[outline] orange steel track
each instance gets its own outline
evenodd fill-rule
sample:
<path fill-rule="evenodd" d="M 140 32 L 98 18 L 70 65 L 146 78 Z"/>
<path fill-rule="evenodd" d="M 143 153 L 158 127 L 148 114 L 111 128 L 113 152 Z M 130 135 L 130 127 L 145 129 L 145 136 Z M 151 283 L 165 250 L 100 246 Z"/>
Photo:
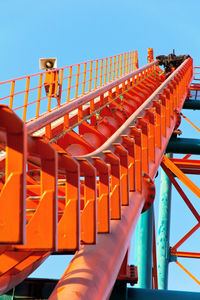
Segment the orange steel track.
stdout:
<path fill-rule="evenodd" d="M 155 192 L 153 181 L 170 137 L 175 126 L 192 80 L 193 72 L 192 58 L 188 59 L 166 79 L 155 61 L 137 70 L 137 52 L 132 52 L 87 63 L 77 65 L 38 74 L 39 85 L 31 86 L 31 75 L 20 80 L 26 80 L 26 90 L 16 91 L 17 79 L 2 83 L 2 87 L 10 84 L 11 92 L 9 96 L 4 96 L 0 100 L 9 100 L 9 105 L 0 104 L 0 147 L 1 151 L 0 172 L 1 201 L 0 220 L 0 294 L 4 293 L 22 281 L 46 259 L 52 251 L 77 252 L 49 299 L 95 299 L 105 299 L 109 296 L 129 246 L 131 237 L 142 210 L 147 210 L 152 204 Z M 24 94 L 24 104 L 16 104 L 14 99 Z M 31 106 L 37 112 L 28 119 L 28 110 Z M 41 104 L 46 102 L 46 112 L 40 113 Z M 32 99 L 33 91 L 37 91 L 37 100 Z M 69 72 L 66 78 L 63 74 L 67 68 Z M 66 79 L 67 88 L 63 87 Z M 46 89 L 46 97 L 42 94 Z"/>

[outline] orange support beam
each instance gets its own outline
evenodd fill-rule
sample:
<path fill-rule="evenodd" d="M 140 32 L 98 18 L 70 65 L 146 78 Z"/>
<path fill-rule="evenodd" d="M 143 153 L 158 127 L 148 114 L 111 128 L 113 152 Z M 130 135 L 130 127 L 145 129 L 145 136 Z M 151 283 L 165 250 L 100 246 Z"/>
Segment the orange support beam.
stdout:
<path fill-rule="evenodd" d="M 62 92 L 67 91 L 68 103 L 62 104 L 51 110 L 53 93 L 51 81 L 48 98 L 48 112 L 41 116 L 38 111 L 39 103 L 42 99 L 37 100 L 37 116 L 25 125 L 20 123 L 19 128 L 25 127 L 27 131 L 19 130 L 20 139 L 13 144 L 9 142 L 10 124 L 4 124 L 5 120 L 0 120 L 1 133 L 0 137 L 2 150 L 7 142 L 8 155 L 3 158 L 0 165 L 2 172 L 6 164 L 6 173 L 5 180 L 9 180 L 8 173 L 17 171 L 12 169 L 18 156 L 21 163 L 20 174 L 24 175 L 22 184 L 17 186 L 24 194 L 19 201 L 27 197 L 27 210 L 21 205 L 24 215 L 21 232 L 27 235 L 27 241 L 20 241 L 20 245 L 0 246 L 0 289 L 2 293 L 24 279 L 36 267 L 54 250 L 67 251 L 79 250 L 74 257 L 62 279 L 58 284 L 51 298 L 63 297 L 69 299 L 83 298 L 88 299 L 106 299 L 109 295 L 129 246 L 132 233 L 141 212 L 151 206 L 155 192 L 153 181 L 161 161 L 165 149 L 177 120 L 176 108 L 180 112 L 188 91 L 192 74 L 192 59 L 188 59 L 165 80 L 155 62 L 128 74 L 131 57 L 128 53 L 121 57 L 121 65 L 114 60 L 125 74 L 103 86 L 93 90 L 93 84 L 97 84 L 98 73 L 95 69 L 95 79 L 93 75 L 92 62 L 88 63 L 91 69 L 83 68 L 89 77 L 89 93 L 82 95 L 73 101 L 69 101 L 74 89 L 78 97 L 81 73 L 79 66 L 76 75 L 69 68 L 68 87 L 65 91 L 63 82 L 66 78 L 62 72 Z M 101 73 L 102 79 L 108 81 L 107 66 L 102 66 Z M 28 114 L 28 84 L 25 93 L 25 118 Z M 11 109 L 0 107 L 14 120 L 15 116 Z M 12 85 L 11 103 L 14 101 L 14 83 Z M 16 145 L 21 147 L 18 152 L 13 150 Z M 164 95 L 164 101 L 160 101 L 159 94 Z M 38 92 L 40 93 L 42 80 L 40 75 L 40 84 Z M 179 89 L 179 98 L 174 97 Z M 75 75 L 76 85 L 72 86 Z M 110 73 L 114 69 L 110 66 Z M 166 118 L 162 117 L 166 111 Z M 17 208 L 18 215 L 21 208 Z"/>

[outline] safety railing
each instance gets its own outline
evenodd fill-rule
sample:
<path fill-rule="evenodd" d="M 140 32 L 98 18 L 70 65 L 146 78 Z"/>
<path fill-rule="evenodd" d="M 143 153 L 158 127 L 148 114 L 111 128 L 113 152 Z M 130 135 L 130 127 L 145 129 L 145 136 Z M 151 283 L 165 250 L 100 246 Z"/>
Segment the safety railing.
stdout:
<path fill-rule="evenodd" d="M 27 124 L 27 130 L 29 134 L 37 131 L 40 129 L 45 127 L 46 131 L 51 132 L 53 127 L 53 122 L 60 119 L 60 118 L 64 117 L 62 122 L 63 126 L 63 130 L 70 130 L 79 124 L 93 115 L 100 113 L 101 109 L 110 103 L 110 97 L 108 92 L 115 88 L 116 92 L 116 97 L 124 96 L 123 95 L 125 91 L 123 87 L 125 81 L 129 81 L 132 85 L 128 87 L 129 89 L 137 86 L 144 81 L 146 77 L 154 77 L 159 67 L 155 64 L 158 62 L 154 61 L 154 62 L 136 70 L 101 87 L 87 94 L 79 96 L 78 98 L 68 102 L 57 108 L 57 109 L 45 114 L 39 118 L 33 120 Z M 49 134 L 45 134 L 47 138 L 51 138 Z M 139 87 L 140 91 L 142 91 L 144 87 Z"/>
<path fill-rule="evenodd" d="M 176 71 L 143 103 L 139 107 L 105 143 L 92 152 L 92 145 L 89 150 L 90 154 L 77 158 L 80 168 L 82 176 L 89 177 L 93 177 L 92 181 L 87 178 L 86 182 L 87 188 L 83 190 L 86 192 L 85 201 L 92 202 L 92 207 L 96 207 L 96 192 L 90 195 L 91 190 L 96 190 L 96 175 L 92 174 L 97 165 L 97 173 L 105 172 L 104 167 L 98 168 L 99 164 L 105 166 L 108 162 L 111 166 L 111 189 L 110 193 L 111 201 L 111 216 L 114 218 L 120 218 L 121 205 L 128 205 L 128 190 L 132 190 L 142 191 L 143 172 L 148 176 L 153 177 L 149 172 L 149 161 L 156 162 L 159 166 L 159 161 L 155 160 L 156 151 L 156 147 L 163 148 L 166 146 L 162 144 L 162 137 L 166 135 L 166 127 L 171 127 L 171 119 L 175 122 L 176 110 L 180 110 L 184 98 L 187 94 L 187 89 L 190 83 L 191 75 L 192 63 L 189 59 Z M 19 184 L 20 180 L 24 185 L 24 177 L 27 159 L 36 166 L 41 165 L 42 179 L 42 184 L 47 183 L 39 190 L 56 191 L 57 166 L 56 168 L 57 161 L 55 152 L 48 142 L 39 138 L 27 137 L 23 122 L 6 106 L 1 106 L 1 128 L 5 128 L 6 138 L 1 133 L 1 139 L 4 144 L 7 140 L 7 148 L 5 180 L 5 186 L 1 198 L 8 199 L 1 202 L 6 205 L 1 210 L 1 219 L 6 218 L 5 224 L 10 225 L 5 227 L 11 229 L 13 218 L 9 211 L 13 205 L 8 205 L 8 200 L 13 202 L 13 198 L 8 194 L 16 188 L 14 203 L 24 211 L 25 199 L 26 195 L 21 193 L 22 189 Z M 56 148 L 57 152 L 64 153 L 64 149 L 70 145 L 67 144 L 78 144 L 81 138 L 75 134 L 68 136 L 57 145 L 53 143 Z M 87 243 L 95 243 L 96 227 L 87 224 L 89 218 L 87 213 L 83 213 L 82 219 L 86 218 L 86 226 L 90 232 L 86 235 L 87 230 L 85 228 L 83 241 Z M 24 233 L 24 221 L 21 221 L 19 212 L 18 225 L 9 232 L 16 232 L 16 242 L 23 241 Z M 134 96 L 128 87 L 135 87 L 131 77 L 126 84 L 124 98 L 135 99 L 137 91 L 135 89 Z M 57 205 L 56 193 L 51 193 L 52 213 L 56 211 L 52 206 Z M 2 241 L 6 244 L 9 235 L 3 232 Z M 130 187 L 128 181 L 127 176 L 128 168 L 131 175 Z M 125 181 L 123 194 L 121 196 L 121 183 Z M 154 79 L 159 83 L 159 75 L 156 79 L 151 78 L 151 84 L 155 84 Z M 135 144 L 135 155 L 132 151 L 134 147 L 132 138 L 134 138 Z M 105 219 L 102 226 L 109 223 L 109 219 Z M 96 217 L 91 212 L 91 223 Z M 83 145 L 85 148 L 86 143 L 82 140 L 79 146 Z M 97 136 L 97 130 L 93 125 L 93 131 Z M 53 228 L 58 221 L 54 221 L 51 227 Z M 114 90 L 111 99 L 116 97 Z M 48 160 L 48 166 L 42 160 Z M 51 244 L 55 242 L 54 238 L 51 238 Z M 92 161 L 95 156 L 99 161 Z M 150 87 L 146 85 L 146 92 L 148 88 L 150 93 Z M 123 165 L 124 169 L 120 167 L 119 161 Z M 105 205 L 103 207 L 102 217 L 105 210 Z M 169 140 L 171 132 L 167 134 Z M 126 174 L 120 174 L 123 170 Z M 44 179 L 47 173 L 51 173 Z M 116 190 L 116 186 L 119 186 L 119 190 Z M 34 184 L 38 185 L 37 179 Z M 52 220 L 57 217 L 53 215 Z M 21 137 L 21 142 L 19 139 L 19 134 Z M 109 177 L 107 181 L 109 187 Z M 61 167 L 65 164 L 62 162 Z M 116 207 L 117 201 L 119 205 Z M 12 180 L 15 180 L 14 185 Z"/>
<path fill-rule="evenodd" d="M 37 124 L 38 119 L 33 122 L 26 124 L 17 116 L 13 110 L 5 105 L 0 105 L 0 121 L 1 125 L 0 140 L 1 149 L 6 151 L 4 158 L 1 156 L 0 168 L 1 192 L 1 199 L 4 199 L 0 216 L 6 225 L 5 228 L 10 229 L 11 237 L 5 229 L 0 234 L 0 243 L 6 243 L 10 241 L 13 243 L 23 243 L 25 239 L 25 223 L 26 213 L 25 214 L 26 191 L 31 193 L 31 201 L 27 203 L 30 215 L 36 209 L 34 201 L 38 201 L 38 197 L 44 197 L 39 193 L 43 190 L 48 191 L 56 190 L 55 183 L 55 179 L 58 175 L 54 173 L 58 171 L 56 166 L 57 159 L 54 152 L 49 158 L 47 154 L 52 151 L 52 146 L 46 141 L 39 137 L 34 137 L 29 135 L 35 131 L 30 130 L 29 124 L 36 129 L 39 125 L 43 127 L 44 123 Z M 159 85 L 160 79 L 160 75 L 155 62 L 152 63 L 126 75 L 112 83 L 98 89 L 98 91 L 93 92 L 67 104 L 56 111 L 56 115 L 52 117 L 55 112 L 48 112 L 47 118 L 50 125 L 55 120 L 65 115 L 65 120 L 70 120 L 69 125 L 64 121 L 60 128 L 56 128 L 56 132 L 51 128 L 53 140 L 50 140 L 57 151 L 62 153 L 66 147 L 58 148 L 55 143 L 56 136 L 60 139 L 63 135 L 67 136 L 66 128 L 69 132 L 75 126 L 82 124 L 85 118 L 90 121 L 86 129 L 100 135 L 101 143 L 107 139 L 96 129 L 94 123 L 92 131 L 92 117 L 110 104 L 110 109 L 117 108 L 118 118 L 122 123 L 140 103 L 149 94 Z M 120 107 L 121 103 L 116 102 L 133 88 L 135 88 L 135 94 L 129 97 L 136 97 L 138 105 L 134 104 L 127 106 L 128 111 L 123 114 Z M 48 205 L 52 204 L 52 218 L 49 232 L 56 231 L 54 227 L 57 223 L 55 213 L 57 210 L 53 206 L 57 205 L 56 193 L 49 196 Z M 14 211 L 16 223 L 13 222 L 13 215 L 8 212 L 14 200 L 16 209 Z M 71 141 L 76 144 L 77 133 L 72 131 Z M 33 164 L 37 170 L 37 178 L 33 181 L 34 173 L 32 169 Z M 74 114 L 75 118 L 70 119 L 69 113 L 75 110 L 78 115 Z M 94 99 L 100 92 L 102 97 L 94 104 Z M 45 159 L 49 160 L 49 171 L 45 169 L 46 167 Z M 50 234 L 52 238 L 48 241 L 52 245 L 55 241 L 52 234 Z M 43 188 L 45 174 L 50 173 Z M 52 186 L 49 186 L 50 182 L 50 177 L 54 178 Z M 15 190 L 15 199 L 9 195 Z M 34 215 L 38 223 L 38 210 Z M 40 173 L 42 177 L 40 189 L 39 187 Z M 78 148 L 87 144 L 82 141 Z M 87 177 L 89 168 L 88 166 L 85 172 Z M 90 152 L 94 150 L 94 147 L 90 146 Z M 75 204 L 75 213 L 79 213 Z M 27 225 L 30 228 L 30 233 L 33 225 Z M 26 179 L 28 183 L 26 187 L 24 186 Z M 26 178 L 26 170 L 28 170 L 28 177 Z M 61 168 L 65 165 L 62 161 Z M 82 173 L 85 165 L 83 162 Z M 20 211 L 24 212 L 23 218 Z M 86 104 L 87 108 L 82 108 Z M 55 165 L 51 165 L 52 160 Z M 27 233 L 27 237 L 32 235 Z M 27 162 L 30 163 L 27 168 Z M 71 174 L 69 180 L 73 177 Z M 44 200 L 47 197 L 45 193 Z M 44 223 L 49 226 L 48 222 Z M 53 169 L 57 170 L 53 173 Z M 78 183 L 77 189 L 80 187 Z M 74 198 L 79 202 L 78 198 Z M 44 216 L 40 219 L 44 220 Z M 31 224 L 34 222 L 32 218 Z M 46 249 L 43 245 L 42 249 Z M 39 211 L 43 210 L 40 207 Z M 23 185 L 24 189 L 20 186 Z M 71 194 L 66 195 L 71 196 Z"/>
<path fill-rule="evenodd" d="M 198 81 L 199 81 L 200 84 L 200 67 L 194 67 L 194 76 L 193 80 Z"/>
<path fill-rule="evenodd" d="M 25 122 L 39 117 L 44 113 L 49 111 L 80 96 L 92 91 L 118 78 L 135 70 L 138 66 L 137 51 L 131 51 L 125 53 L 105 58 L 85 62 L 65 67 L 27 76 L 6 81 L 0 83 L 0 104 L 6 104 L 10 108 Z"/>
<path fill-rule="evenodd" d="M 194 67 L 193 72 L 193 81 L 190 87 L 190 91 L 189 98 L 191 100 L 199 100 L 200 98 L 200 93 L 199 95 L 200 91 L 200 67 Z"/>

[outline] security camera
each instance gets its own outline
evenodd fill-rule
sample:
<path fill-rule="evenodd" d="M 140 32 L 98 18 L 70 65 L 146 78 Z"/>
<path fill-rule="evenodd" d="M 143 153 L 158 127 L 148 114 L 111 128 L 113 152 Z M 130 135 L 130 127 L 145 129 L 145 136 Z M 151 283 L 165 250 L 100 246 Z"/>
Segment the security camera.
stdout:
<path fill-rule="evenodd" d="M 57 67 L 57 58 L 41 58 L 39 61 L 39 65 L 40 69 L 47 69 L 45 70 L 52 69 L 56 69 Z"/>

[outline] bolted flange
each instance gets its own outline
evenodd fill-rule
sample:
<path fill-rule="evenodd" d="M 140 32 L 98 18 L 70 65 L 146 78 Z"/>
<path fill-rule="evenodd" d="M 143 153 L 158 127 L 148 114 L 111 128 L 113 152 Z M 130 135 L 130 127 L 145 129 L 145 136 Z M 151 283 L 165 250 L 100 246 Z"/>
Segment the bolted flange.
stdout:
<path fill-rule="evenodd" d="M 137 267 L 133 265 L 127 265 L 126 269 L 126 273 L 124 274 L 119 274 L 117 278 L 118 281 L 122 281 L 128 283 L 132 286 L 138 282 L 138 274 Z"/>

